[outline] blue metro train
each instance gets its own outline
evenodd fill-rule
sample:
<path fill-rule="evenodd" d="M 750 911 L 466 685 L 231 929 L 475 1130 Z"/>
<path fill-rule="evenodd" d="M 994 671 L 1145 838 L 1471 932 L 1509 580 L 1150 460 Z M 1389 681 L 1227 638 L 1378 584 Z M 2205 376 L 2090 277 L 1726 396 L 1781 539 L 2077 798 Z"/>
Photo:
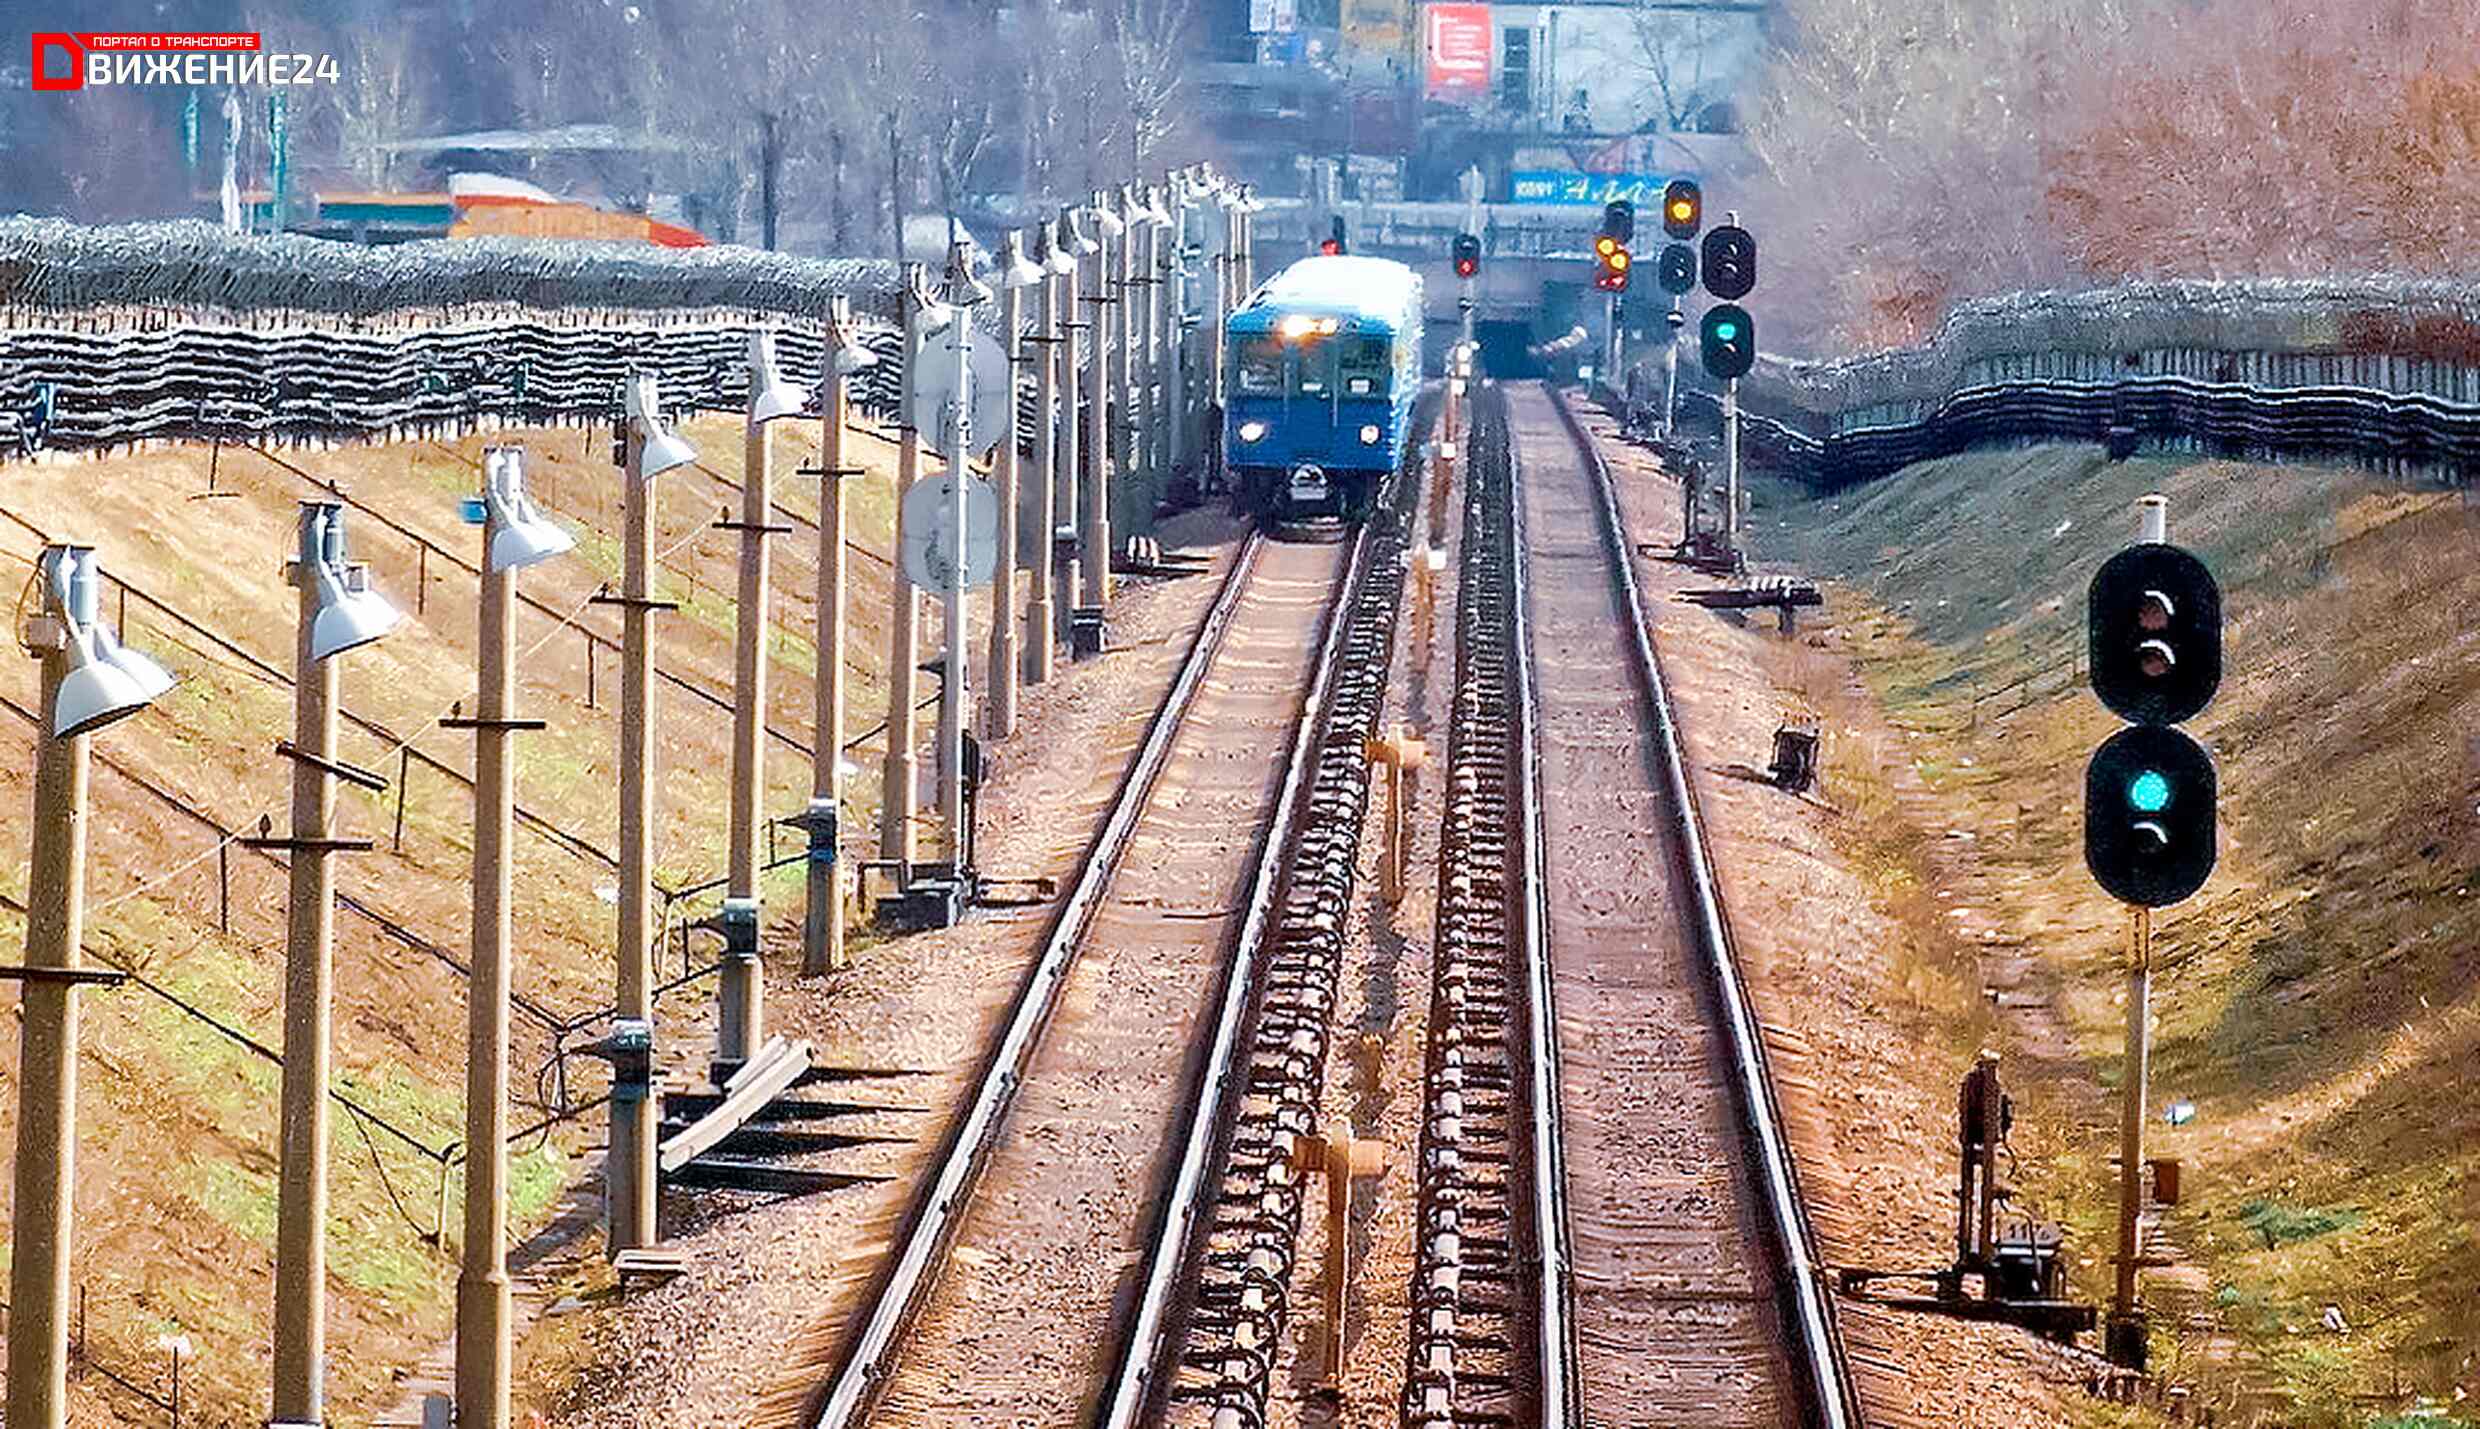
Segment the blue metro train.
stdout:
<path fill-rule="evenodd" d="M 1402 466 L 1422 377 L 1423 290 L 1418 273 L 1403 264 L 1364 256 L 1315 256 L 1293 263 L 1258 288 L 1227 321 L 1227 347 L 1232 365 L 1224 432 L 1224 461 L 1245 508 L 1270 525 L 1324 516 L 1355 523 L 1367 517 L 1385 476 Z"/>

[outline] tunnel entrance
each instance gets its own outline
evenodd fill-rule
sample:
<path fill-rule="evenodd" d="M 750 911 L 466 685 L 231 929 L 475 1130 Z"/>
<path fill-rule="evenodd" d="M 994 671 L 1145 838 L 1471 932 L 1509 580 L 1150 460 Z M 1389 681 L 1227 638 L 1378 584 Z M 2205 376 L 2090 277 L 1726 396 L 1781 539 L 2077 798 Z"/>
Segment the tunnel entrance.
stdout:
<path fill-rule="evenodd" d="M 1543 375 L 1540 362 L 1529 351 L 1536 340 L 1532 324 L 1525 321 L 1476 322 L 1474 331 L 1479 347 L 1479 365 L 1483 373 L 1492 379 L 1507 381 L 1537 378 Z"/>

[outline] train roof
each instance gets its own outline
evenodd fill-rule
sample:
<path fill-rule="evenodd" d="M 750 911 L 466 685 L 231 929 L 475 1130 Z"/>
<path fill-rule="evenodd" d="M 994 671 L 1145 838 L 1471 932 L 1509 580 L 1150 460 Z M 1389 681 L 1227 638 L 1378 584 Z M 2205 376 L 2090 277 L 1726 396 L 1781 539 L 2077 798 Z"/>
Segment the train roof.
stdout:
<path fill-rule="evenodd" d="M 1391 260 L 1364 256 L 1320 255 L 1297 260 L 1266 281 L 1234 318 L 1235 325 L 1243 315 L 1307 309 L 1393 325 L 1403 323 L 1418 311 L 1422 281 L 1415 269 Z"/>

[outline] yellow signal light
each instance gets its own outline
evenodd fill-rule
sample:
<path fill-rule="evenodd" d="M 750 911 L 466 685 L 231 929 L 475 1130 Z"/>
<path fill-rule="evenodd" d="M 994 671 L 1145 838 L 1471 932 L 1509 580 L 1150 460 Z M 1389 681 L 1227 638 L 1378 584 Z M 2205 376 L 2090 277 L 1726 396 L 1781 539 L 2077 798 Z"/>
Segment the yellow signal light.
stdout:
<path fill-rule="evenodd" d="M 1684 199 L 1674 200 L 1670 210 L 1671 215 L 1674 220 L 1683 222 L 1694 216 L 1694 205 Z"/>
<path fill-rule="evenodd" d="M 1613 237 L 1607 234 L 1597 237 L 1595 243 L 1596 254 L 1606 259 L 1618 250 L 1618 241 Z"/>
<path fill-rule="evenodd" d="M 1613 269 L 1623 271 L 1628 268 L 1631 262 L 1631 255 L 1624 249 L 1616 249 L 1607 255 L 1609 264 Z"/>

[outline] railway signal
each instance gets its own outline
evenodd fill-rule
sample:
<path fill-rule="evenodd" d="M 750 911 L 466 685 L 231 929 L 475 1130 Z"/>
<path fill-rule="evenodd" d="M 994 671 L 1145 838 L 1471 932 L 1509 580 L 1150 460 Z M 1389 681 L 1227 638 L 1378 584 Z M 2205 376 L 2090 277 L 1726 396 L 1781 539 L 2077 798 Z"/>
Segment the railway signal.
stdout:
<path fill-rule="evenodd" d="M 2139 725 L 2179 724 L 2202 710 L 2215 692 L 2221 675 L 2220 593 L 2204 562 L 2176 545 L 2148 542 L 2124 548 L 2104 564 L 2091 583 L 2088 602 L 2088 637 L 2092 686 L 2105 705 L 2123 718 Z"/>
<path fill-rule="evenodd" d="M 2166 725 L 2133 725 L 2116 733 L 2097 750 L 2087 768 L 2085 840 L 2087 862 L 2100 886 L 2121 902 L 2148 908 L 2182 901 L 2203 885 L 2215 864 L 2217 774 L 2208 751 L 2182 731 Z"/>
<path fill-rule="evenodd" d="M 1722 303 L 1710 308 L 1704 316 L 1701 329 L 1702 360 L 1708 374 L 1717 380 L 1730 381 L 1745 375 L 1752 368 L 1756 348 L 1753 317 L 1743 308 L 1731 303 Z"/>
<path fill-rule="evenodd" d="M 1347 252 L 1346 232 L 1344 219 L 1339 214 L 1331 218 L 1329 236 L 1320 242 L 1320 253 L 1327 256 L 1340 256 Z"/>
<path fill-rule="evenodd" d="M 1599 290 L 1614 293 L 1625 292 L 1633 259 L 1624 242 L 1607 232 L 1595 240 L 1596 271 L 1593 286 Z"/>
<path fill-rule="evenodd" d="M 2134 726 L 2102 745 L 2087 768 L 2086 864 L 2101 887 L 2123 902 L 2148 908 L 2180 902 L 2200 888 L 2214 866 L 2215 788 L 2211 758 L 2194 740 L 2172 727 L 2207 706 L 2221 680 L 2221 605 L 2218 585 L 2200 558 L 2163 540 L 2149 539 L 2115 553 L 2094 576 L 2088 592 L 2088 656 L 2092 688 L 2105 705 Z"/>
<path fill-rule="evenodd" d="M 1703 280 L 1707 291 L 1724 302 L 1736 302 L 1753 290 L 1757 275 L 1755 239 L 1749 231 L 1735 223 L 1718 226 L 1704 237 L 1702 249 Z"/>
<path fill-rule="evenodd" d="M 1665 186 L 1662 213 L 1664 231 L 1671 239 L 1683 241 L 1693 239 L 1702 225 L 1702 199 L 1700 186 L 1691 179 L 1673 179 Z"/>
<path fill-rule="evenodd" d="M 1478 236 L 1470 233 L 1459 233 L 1452 242 L 1452 262 L 1455 275 L 1460 279 L 1471 279 L 1477 276 L 1481 261 L 1481 244 Z"/>
<path fill-rule="evenodd" d="M 2217 777 L 2210 753 L 2175 725 L 2202 711 L 2218 687 L 2221 674 L 2221 603 L 2218 585 L 2201 559 L 2167 541 L 2166 497 L 2143 497 L 2140 541 L 2112 556 L 2095 575 L 2088 590 L 2088 649 L 2092 686 L 2104 704 L 2131 724 L 2100 745 L 2086 768 L 2085 855 L 2088 868 L 2103 890 L 2133 909 L 2133 934 L 2126 995 L 2126 1051 L 2122 1076 L 2121 1166 L 2116 1288 L 2104 1338 L 2113 1364 L 2141 1371 L 2147 1358 L 2146 1320 L 2136 1301 L 2148 1059 L 2151 910 L 2186 900 L 2208 880 L 2216 861 Z"/>
<path fill-rule="evenodd" d="M 1623 246 L 1632 242 L 1634 236 L 1635 214 L 1633 201 L 1618 199 L 1605 204 L 1600 233 L 1616 240 Z"/>
<path fill-rule="evenodd" d="M 1687 243 L 1676 242 L 1665 246 L 1658 257 L 1657 276 L 1662 290 L 1673 295 L 1683 295 L 1693 290 L 1697 283 L 1698 266 L 1696 250 Z"/>

